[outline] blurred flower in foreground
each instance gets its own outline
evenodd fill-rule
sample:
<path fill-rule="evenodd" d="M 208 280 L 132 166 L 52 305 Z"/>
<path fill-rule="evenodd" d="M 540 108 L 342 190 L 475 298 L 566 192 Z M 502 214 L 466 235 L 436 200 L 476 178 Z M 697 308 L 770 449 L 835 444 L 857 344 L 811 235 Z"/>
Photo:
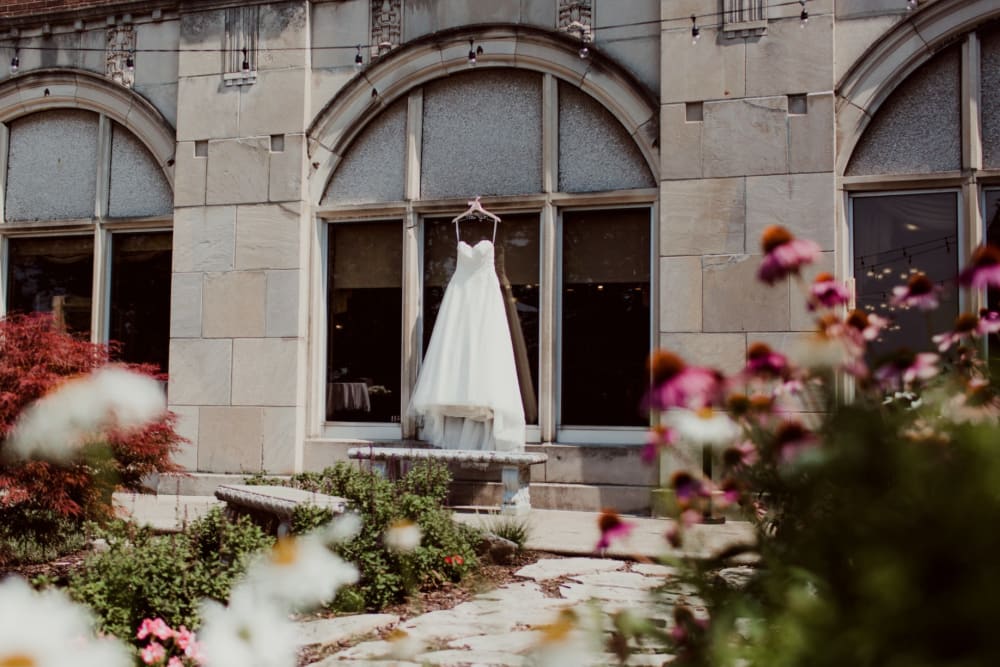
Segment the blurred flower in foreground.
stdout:
<path fill-rule="evenodd" d="M 654 462 L 662 449 L 666 448 L 673 444 L 676 440 L 676 435 L 674 431 L 661 425 L 657 425 L 650 429 L 646 442 L 641 451 L 641 458 L 643 462 L 649 464 Z"/>
<path fill-rule="evenodd" d="M 112 429 L 131 429 L 143 426 L 162 417 L 166 411 L 165 397 L 159 383 L 150 376 L 117 367 L 105 367 L 87 375 L 74 378 L 65 382 L 27 408 L 15 424 L 10 442 L 12 453 L 22 458 L 36 457 L 54 460 L 66 460 L 72 458 L 77 449 L 95 436 Z"/>
<path fill-rule="evenodd" d="M 966 337 L 972 336 L 978 333 L 980 318 L 970 313 L 962 313 L 957 318 L 953 330 L 932 336 L 932 339 L 940 352 L 945 352 L 953 345 L 959 342 Z"/>
<path fill-rule="evenodd" d="M 802 267 L 813 263 L 820 253 L 820 247 L 815 242 L 808 240 L 796 239 L 786 228 L 775 225 L 766 228 L 763 232 L 761 238 L 761 246 L 764 253 L 764 258 L 758 272 L 759 279 L 770 285 L 790 275 L 797 275 Z"/>
<path fill-rule="evenodd" d="M 789 371 L 787 359 L 782 354 L 775 352 L 765 343 L 757 342 L 751 344 L 747 352 L 747 360 L 745 373 L 750 376 L 769 378 L 782 378 L 787 376 Z"/>
<path fill-rule="evenodd" d="M 792 420 L 782 423 L 775 432 L 775 450 L 780 461 L 787 464 L 797 462 L 804 453 L 818 446 L 819 441 L 815 434 L 804 427 L 800 422 Z"/>
<path fill-rule="evenodd" d="M 384 536 L 384 541 L 387 547 L 396 551 L 411 551 L 420 545 L 422 535 L 419 525 L 409 520 L 397 520 L 391 524 Z"/>
<path fill-rule="evenodd" d="M 717 371 L 705 368 L 687 366 L 680 356 L 664 350 L 657 350 L 650 359 L 650 369 L 653 386 L 647 401 L 650 408 L 663 410 L 674 407 L 698 408 L 715 403 L 720 395 L 722 377 Z"/>
<path fill-rule="evenodd" d="M 388 657 L 395 660 L 408 661 L 414 658 L 425 649 L 424 643 L 412 635 L 398 628 L 394 628 L 386 638 L 389 643 L 391 648 Z"/>
<path fill-rule="evenodd" d="M 916 353 L 904 348 L 897 351 L 877 368 L 875 372 L 875 379 L 884 387 L 888 389 L 904 389 L 918 380 L 927 380 L 937 375 L 939 371 L 937 364 L 939 358 L 937 354 L 924 352 Z"/>
<path fill-rule="evenodd" d="M 355 566 L 344 561 L 326 547 L 317 533 L 295 538 L 289 537 L 279 538 L 270 552 L 257 559 L 248 568 L 245 580 L 238 585 L 241 589 L 245 588 L 258 599 L 269 600 L 294 608 L 302 608 L 318 605 L 331 600 L 342 586 L 355 583 L 358 579 L 358 572 Z"/>
<path fill-rule="evenodd" d="M 916 308 L 925 311 L 933 310 L 939 307 L 939 294 L 942 290 L 940 286 L 935 284 L 925 273 L 916 273 L 911 276 L 905 285 L 893 287 L 893 297 L 890 302 L 892 305 Z"/>
<path fill-rule="evenodd" d="M 203 601 L 201 612 L 203 623 L 200 633 L 202 649 L 206 665 L 213 667 L 296 667 L 297 641 L 295 627 L 284 612 L 273 604 L 264 604 L 248 595 L 235 591 L 227 608 L 214 601 Z"/>
<path fill-rule="evenodd" d="M 123 646 L 113 639 L 95 639 L 92 621 L 84 607 L 76 605 L 60 591 L 53 590 L 37 593 L 19 577 L 9 577 L 0 583 L 0 664 L 4 667 L 127 667 L 134 664 Z"/>
<path fill-rule="evenodd" d="M 696 411 L 686 410 L 676 410 L 669 413 L 666 418 L 681 440 L 715 447 L 727 445 L 736 439 L 742 433 L 737 425 L 727 414 L 706 407 Z"/>
<path fill-rule="evenodd" d="M 595 548 L 598 552 L 607 549 L 613 540 L 618 539 L 622 539 L 628 536 L 634 528 L 634 524 L 623 520 L 617 513 L 609 509 L 604 509 L 599 516 L 597 521 L 601 534 L 600 538 Z"/>
<path fill-rule="evenodd" d="M 337 544 L 349 542 L 360 533 L 362 526 L 362 519 L 356 512 L 347 512 L 335 518 L 320 529 L 319 534 L 322 541 L 327 544 Z"/>
<path fill-rule="evenodd" d="M 831 308 L 848 303 L 849 297 L 847 289 L 837 281 L 833 275 L 827 272 L 822 272 L 816 276 L 810 288 L 810 299 L 808 305 L 809 310 L 814 310 L 818 307 Z"/>
<path fill-rule="evenodd" d="M 591 610 L 585 607 L 579 611 L 572 609 L 562 609 L 553 623 L 537 627 L 541 634 L 541 638 L 529 657 L 527 664 L 542 667 L 577 667 L 581 665 L 598 664 L 593 661 L 602 651 L 601 641 L 604 636 L 604 617 L 599 611 Z"/>
<path fill-rule="evenodd" d="M 959 274 L 959 283 L 964 286 L 979 289 L 986 287 L 1000 287 L 1000 248 L 991 244 L 986 244 L 976 249 L 971 256 L 969 265 Z"/>

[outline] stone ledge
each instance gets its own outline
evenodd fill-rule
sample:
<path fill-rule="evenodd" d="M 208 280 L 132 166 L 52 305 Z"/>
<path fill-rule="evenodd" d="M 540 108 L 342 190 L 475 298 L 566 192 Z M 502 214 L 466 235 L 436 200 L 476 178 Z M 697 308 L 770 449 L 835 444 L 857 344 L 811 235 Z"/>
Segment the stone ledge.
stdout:
<path fill-rule="evenodd" d="M 506 465 L 533 465 L 546 462 L 549 455 L 541 453 L 470 450 L 453 450 L 422 448 L 356 447 L 347 451 L 350 459 L 395 461 L 406 460 L 438 460 L 447 462 Z"/>
<path fill-rule="evenodd" d="M 215 496 L 234 508 L 266 513 L 275 516 L 281 521 L 289 521 L 294 510 L 298 505 L 311 504 L 328 509 L 337 514 L 343 513 L 347 507 L 348 501 L 343 498 L 287 487 L 263 485 L 220 485 L 215 492 Z"/>

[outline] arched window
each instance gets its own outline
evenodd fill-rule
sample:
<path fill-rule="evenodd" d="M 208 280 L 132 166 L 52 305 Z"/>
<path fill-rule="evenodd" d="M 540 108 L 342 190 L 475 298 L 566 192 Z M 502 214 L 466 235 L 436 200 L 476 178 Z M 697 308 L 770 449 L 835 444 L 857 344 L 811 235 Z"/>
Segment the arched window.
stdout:
<path fill-rule="evenodd" d="M 859 308 L 892 316 L 896 323 L 881 339 L 882 350 L 904 346 L 919 350 L 931 347 L 925 314 L 903 311 L 887 303 L 894 287 L 918 270 L 925 273 L 942 289 L 942 307 L 930 315 L 930 330 L 949 330 L 958 312 L 978 308 L 982 294 L 968 297 L 959 290 L 954 277 L 972 249 L 987 238 L 1000 242 L 1000 220 L 997 205 L 1000 199 L 1000 24 L 992 23 L 955 39 L 920 65 L 888 95 L 876 111 L 850 157 L 842 181 L 848 194 L 852 268 Z"/>
<path fill-rule="evenodd" d="M 35 111 L 0 123 L 0 192 L 2 196 L 0 235 L 3 244 L 2 291 L 5 313 L 49 312 L 66 331 L 98 342 L 115 341 L 121 344 L 120 357 L 125 361 L 154 363 L 166 372 L 169 335 L 172 191 L 166 177 L 147 147 L 131 131 L 103 113 L 74 108 Z"/>
<path fill-rule="evenodd" d="M 455 262 L 456 237 L 451 218 L 465 210 L 469 198 L 482 195 L 484 206 L 503 217 L 497 237 L 497 271 L 509 304 L 508 313 L 528 427 L 528 442 L 639 443 L 646 423 L 640 412 L 645 360 L 651 348 L 653 325 L 653 209 L 657 197 L 656 180 L 633 136 L 602 104 L 576 86 L 539 71 L 497 67 L 453 73 L 412 88 L 373 118 L 347 147 L 323 194 L 319 210 L 325 252 L 326 282 L 324 433 L 346 437 L 393 438 L 419 436 L 406 419 L 407 400 Z M 492 224 L 462 224 L 462 238 L 471 242 L 492 235 Z"/>

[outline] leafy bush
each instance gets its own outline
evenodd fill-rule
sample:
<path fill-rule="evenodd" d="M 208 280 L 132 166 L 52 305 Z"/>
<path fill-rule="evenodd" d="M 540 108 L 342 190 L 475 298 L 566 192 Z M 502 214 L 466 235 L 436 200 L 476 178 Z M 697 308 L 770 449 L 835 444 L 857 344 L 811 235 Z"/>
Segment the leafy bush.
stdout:
<path fill-rule="evenodd" d="M 87 542 L 87 536 L 77 521 L 69 520 L 54 514 L 36 510 L 25 512 L 22 522 L 0 525 L 0 566 L 9 563 L 28 564 L 48 562 L 64 554 L 83 549 Z"/>
<path fill-rule="evenodd" d="M 531 526 L 527 517 L 499 514 L 491 516 L 484 525 L 487 531 L 492 534 L 510 541 L 517 545 L 518 550 L 524 549 L 525 545 L 530 537 L 531 533 Z"/>
<path fill-rule="evenodd" d="M 72 464 L 64 465 L 38 460 L 19 461 L 7 456 L 0 456 L 0 523 L 19 532 L 41 533 L 52 516 L 76 520 L 110 518 L 110 494 L 119 486 L 138 490 L 142 478 L 154 472 L 177 470 L 169 459 L 182 440 L 174 429 L 175 416 L 167 415 L 161 421 L 141 430 L 106 434 L 106 441 L 88 444 Z M 85 374 L 109 363 L 114 355 L 114 346 L 99 345 L 77 339 L 54 328 L 50 315 L 13 315 L 0 321 L 0 441 L 9 436 L 19 415 L 30 404 L 70 377 Z M 152 375 L 157 373 L 152 366 L 130 365 L 130 369 Z"/>
<path fill-rule="evenodd" d="M 143 619 L 159 617 L 175 628 L 182 625 L 193 629 L 199 625 L 198 604 L 203 597 L 225 602 L 235 580 L 243 574 L 251 556 L 272 544 L 273 540 L 246 518 L 229 521 L 217 507 L 190 525 L 185 532 L 171 535 L 155 535 L 149 528 L 139 528 L 124 522 L 113 522 L 99 534 L 109 543 L 109 549 L 88 559 L 86 566 L 71 578 L 69 590 L 73 598 L 90 606 L 99 619 L 102 629 L 130 641 Z"/>
<path fill-rule="evenodd" d="M 461 578 L 476 565 L 474 546 L 479 540 L 475 530 L 456 523 L 443 505 L 451 478 L 447 466 L 433 462 L 423 462 L 414 466 L 408 474 L 395 483 L 376 475 L 342 463 L 318 473 L 306 473 L 294 476 L 288 484 L 295 487 L 348 499 L 362 520 L 361 532 L 356 538 L 335 548 L 341 557 L 357 566 L 361 574 L 359 584 L 340 591 L 334 605 L 344 610 L 379 609 L 398 601 L 409 591 L 419 587 Z M 392 524 L 399 520 L 408 520 L 418 525 L 422 534 L 421 545 L 411 551 L 395 551 L 385 545 L 383 537 Z M 305 532 L 329 520 L 330 516 L 325 510 L 300 508 L 293 517 L 293 532 Z"/>

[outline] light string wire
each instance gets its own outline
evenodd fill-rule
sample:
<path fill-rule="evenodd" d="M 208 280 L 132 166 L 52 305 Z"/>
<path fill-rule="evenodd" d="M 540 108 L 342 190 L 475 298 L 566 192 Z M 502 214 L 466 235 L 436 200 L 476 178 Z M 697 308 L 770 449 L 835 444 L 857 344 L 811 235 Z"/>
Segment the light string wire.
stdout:
<path fill-rule="evenodd" d="M 682 22 L 687 25 L 671 28 L 662 28 L 660 32 L 691 32 L 690 24 L 693 19 L 700 30 L 724 28 L 726 24 L 723 20 L 724 12 L 720 10 L 701 14 L 690 14 L 675 17 L 606 25 L 591 25 L 592 31 L 602 33 L 609 30 Z M 14 37 L 9 35 L 3 39 L 7 42 L 1 48 L 29 51 L 106 52 L 106 47 L 45 46 L 24 44 L 20 41 L 31 37 Z M 225 53 L 230 49 L 218 47 L 200 47 L 196 48 L 130 48 L 129 53 L 138 54 Z M 356 50 L 359 45 L 358 41 L 350 44 L 327 45 L 295 47 L 258 47 L 257 53 L 280 52 L 293 52 L 339 50 Z M 627 41 L 638 39 L 648 39 L 647 35 L 593 40 L 590 45 L 599 47 L 602 42 L 607 43 Z M 771 8 L 778 8 L 802 5 L 801 0 L 785 0 L 768 6 Z M 787 21 L 799 21 L 799 16 L 790 16 L 768 19 L 768 23 Z M 376 43 L 359 43 L 364 48 L 375 48 L 380 45 Z M 715 19 L 715 23 L 698 24 L 697 19 Z M 810 14 L 810 17 L 832 16 L 832 12 L 818 14 Z M 474 31 L 476 26 L 467 26 Z"/>

